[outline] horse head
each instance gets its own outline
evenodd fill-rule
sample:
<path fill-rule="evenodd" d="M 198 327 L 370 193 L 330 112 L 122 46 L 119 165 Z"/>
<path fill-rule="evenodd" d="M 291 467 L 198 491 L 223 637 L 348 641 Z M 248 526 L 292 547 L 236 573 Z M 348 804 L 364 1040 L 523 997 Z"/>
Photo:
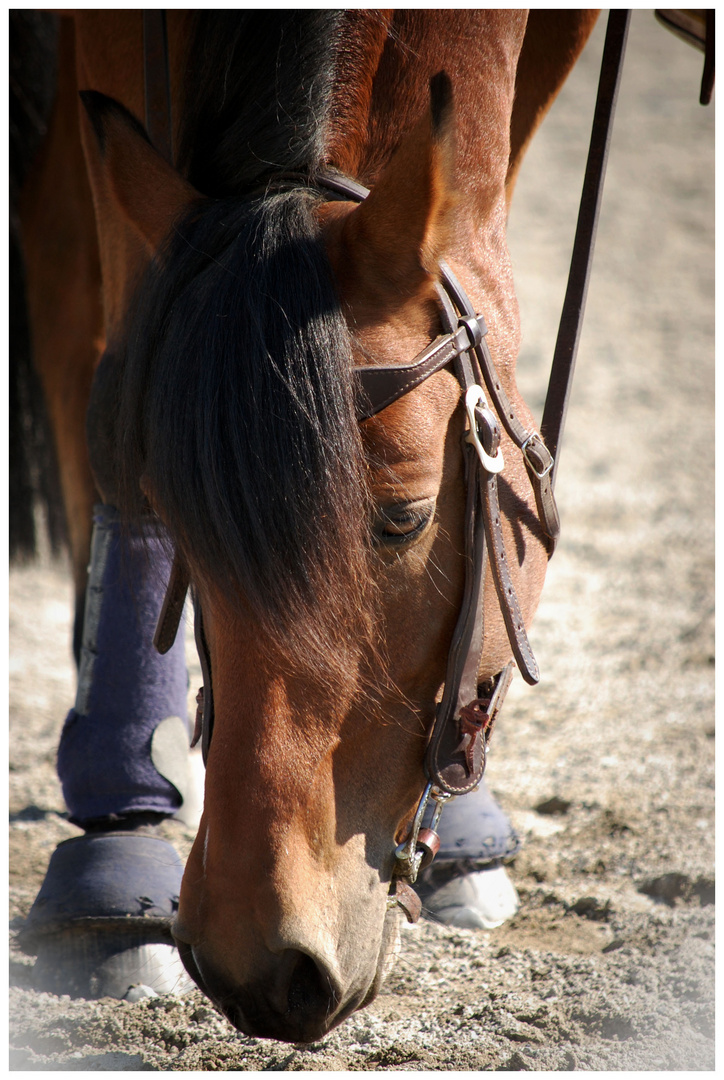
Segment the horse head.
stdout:
<path fill-rule="evenodd" d="M 486 316 L 507 395 L 527 418 L 513 379 L 519 324 L 504 241 L 506 155 L 478 196 L 475 234 L 466 227 L 469 210 L 456 187 L 455 117 L 448 79 L 437 79 L 431 109 L 406 133 L 362 204 L 325 195 L 308 180 L 272 176 L 242 198 L 206 199 L 157 154 L 138 125 L 120 106 L 98 95 L 85 95 L 96 142 L 96 186 L 152 262 L 135 294 L 117 350 L 115 443 L 120 464 L 109 482 L 130 506 L 142 487 L 192 580 L 213 697 L 213 736 L 209 741 L 204 812 L 184 878 L 175 935 L 190 974 L 236 1026 L 250 1034 L 300 1041 L 316 1039 L 375 995 L 394 949 L 400 913 L 388 903 L 397 845 L 404 840 L 425 782 L 426 739 L 443 693 L 447 656 L 463 596 L 465 491 L 461 445 L 467 423 L 459 381 L 444 368 L 361 424 L 357 420 L 354 368 L 410 362 L 442 331 L 436 286 L 440 259 L 449 258 Z M 526 467 L 504 433 L 501 450 L 510 464 L 501 490 L 502 530 L 524 619 L 529 622 L 538 601 L 547 557 Z M 498 674 L 510 659 L 510 648 L 493 587 L 485 588 L 481 682 Z"/>

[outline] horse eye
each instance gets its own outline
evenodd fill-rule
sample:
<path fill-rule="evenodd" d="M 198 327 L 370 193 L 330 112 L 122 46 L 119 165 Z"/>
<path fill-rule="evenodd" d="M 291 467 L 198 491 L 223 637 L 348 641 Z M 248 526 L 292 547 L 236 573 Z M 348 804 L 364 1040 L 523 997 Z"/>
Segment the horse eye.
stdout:
<path fill-rule="evenodd" d="M 395 504 L 388 506 L 378 506 L 373 528 L 373 538 L 376 545 L 397 551 L 422 537 L 434 514 L 435 500 L 425 500 L 420 502 Z"/>

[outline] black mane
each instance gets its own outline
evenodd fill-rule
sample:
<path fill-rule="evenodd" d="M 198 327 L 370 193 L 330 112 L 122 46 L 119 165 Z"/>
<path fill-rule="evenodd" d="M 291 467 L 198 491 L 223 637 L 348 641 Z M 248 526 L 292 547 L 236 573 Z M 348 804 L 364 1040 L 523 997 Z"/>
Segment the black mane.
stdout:
<path fill-rule="evenodd" d="M 190 82 L 180 143 L 180 166 L 205 198 L 176 227 L 139 288 L 123 344 L 116 445 L 120 447 L 120 502 L 129 514 L 140 511 L 141 476 L 194 580 L 220 590 L 247 611 L 257 639 L 285 662 L 341 675 L 362 642 L 370 640 L 368 511 L 365 466 L 354 405 L 349 337 L 313 211 L 319 196 L 307 187 L 270 195 L 258 190 L 275 171 L 315 172 L 321 158 L 339 15 L 328 11 L 269 11 L 201 12 L 189 56 Z"/>
<path fill-rule="evenodd" d="M 286 656 L 334 667 L 364 631 L 368 516 L 363 455 L 354 407 L 349 340 L 312 210 L 318 196 L 305 189 L 253 200 L 206 201 L 177 227 L 162 260 L 153 264 L 140 290 L 126 340 L 117 433 L 122 459 L 121 501 L 128 510 L 138 509 L 141 475 L 195 579 L 220 589 L 244 603 L 262 639 L 283 648 Z"/>
<path fill-rule="evenodd" d="M 199 191 L 214 196 L 241 194 L 273 171 L 317 168 L 324 150 L 324 130 L 342 13 L 330 10 L 215 10 L 199 12 L 189 53 L 187 84 L 179 158 L 180 167 Z"/>

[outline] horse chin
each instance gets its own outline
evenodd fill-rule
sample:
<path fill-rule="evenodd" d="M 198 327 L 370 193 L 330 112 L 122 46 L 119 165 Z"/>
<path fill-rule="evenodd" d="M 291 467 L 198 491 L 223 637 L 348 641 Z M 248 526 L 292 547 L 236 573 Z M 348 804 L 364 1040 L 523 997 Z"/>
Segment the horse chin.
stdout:
<path fill-rule="evenodd" d="M 400 935 L 398 914 L 390 911 L 386 916 L 375 971 L 367 987 L 340 994 L 322 974 L 312 959 L 301 953 L 295 958 L 293 976 L 289 984 L 284 1008 L 270 1000 L 266 988 L 261 985 L 244 987 L 234 986 L 217 972 L 211 971 L 195 953 L 193 946 L 179 938 L 176 942 L 183 963 L 188 973 L 201 990 L 236 1029 L 248 1036 L 301 1044 L 315 1042 L 322 1038 L 354 1012 L 369 1005 L 377 995 L 392 967 L 399 949 Z"/>
<path fill-rule="evenodd" d="M 380 949 L 375 976 L 364 998 L 356 1008 L 360 1009 L 366 1007 L 375 999 L 385 981 L 392 971 L 400 951 L 401 941 L 400 927 L 401 923 L 401 914 L 396 908 L 386 913 Z"/>

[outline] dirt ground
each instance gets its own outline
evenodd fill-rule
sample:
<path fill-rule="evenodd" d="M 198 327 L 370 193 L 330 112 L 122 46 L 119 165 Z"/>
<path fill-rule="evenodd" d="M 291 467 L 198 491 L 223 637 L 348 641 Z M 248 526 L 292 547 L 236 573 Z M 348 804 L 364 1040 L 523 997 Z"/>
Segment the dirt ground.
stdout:
<path fill-rule="evenodd" d="M 563 532 L 530 639 L 544 675 L 535 691 L 516 680 L 495 734 L 488 781 L 526 842 L 510 870 L 523 904 L 515 920 L 492 932 L 461 931 L 424 922 L 403 930 L 402 952 L 380 998 L 320 1043 L 302 1048 L 238 1035 L 198 993 L 129 1003 L 62 999 L 31 990 L 32 961 L 10 946 L 11 1068 L 18 1070 L 712 1070 L 714 1066 L 714 755 L 713 154 L 714 108 L 698 106 L 701 56 L 656 25 L 651 12 L 635 12 L 616 125 L 587 317 L 558 483 Z M 31 905 L 55 844 L 78 831 L 67 821 L 53 765 L 60 725 L 74 694 L 70 649 L 70 585 L 65 567 L 46 560 L 11 572 L 10 939 Z M 601 26 L 532 149 L 516 194 L 510 231 L 525 333 L 519 380 L 535 410 L 540 411 L 566 275 L 602 40 Z M 174 822 L 167 830 L 185 854 L 193 837 L 189 829 Z"/>

